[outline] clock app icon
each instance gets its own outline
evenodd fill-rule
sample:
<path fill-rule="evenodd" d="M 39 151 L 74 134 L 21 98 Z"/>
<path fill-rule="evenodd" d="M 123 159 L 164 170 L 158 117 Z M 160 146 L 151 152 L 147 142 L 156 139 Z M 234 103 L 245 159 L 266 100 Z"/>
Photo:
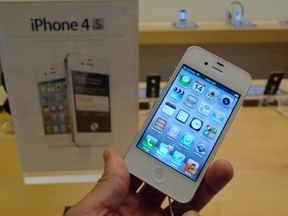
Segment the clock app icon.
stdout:
<path fill-rule="evenodd" d="M 204 122 L 199 119 L 195 117 L 194 117 L 191 122 L 190 125 L 191 128 L 197 131 L 200 131 L 201 128 L 203 124 L 203 123 Z"/>

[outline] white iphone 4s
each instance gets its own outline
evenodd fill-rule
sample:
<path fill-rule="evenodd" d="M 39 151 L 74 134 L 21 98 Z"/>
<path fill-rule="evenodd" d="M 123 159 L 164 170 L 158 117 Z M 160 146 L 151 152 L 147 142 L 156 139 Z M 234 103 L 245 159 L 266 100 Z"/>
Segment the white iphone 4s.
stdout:
<path fill-rule="evenodd" d="M 70 110 L 70 114 L 72 125 L 72 133 L 74 142 L 80 146 L 100 146 L 111 145 L 112 140 L 111 135 L 112 131 L 111 120 L 110 97 L 110 88 L 109 75 L 110 67 L 109 62 L 107 59 L 75 54 L 70 54 L 65 58 L 68 83 L 67 81 L 68 91 L 68 98 Z"/>
<path fill-rule="evenodd" d="M 249 74 L 237 67 L 199 47 L 190 47 L 181 60 L 160 96 L 160 97 L 143 125 L 125 156 L 125 161 L 131 174 L 136 176 L 178 202 L 185 203 L 191 200 L 194 195 L 226 133 L 242 103 L 247 92 L 251 84 L 251 78 Z"/>
<path fill-rule="evenodd" d="M 71 133 L 71 125 L 69 115 L 69 110 L 67 98 L 65 66 L 64 63 L 60 63 L 53 66 L 49 66 L 40 68 L 36 71 L 37 84 L 37 88 L 39 95 L 40 106 L 42 115 L 43 124 L 43 128 L 45 143 L 50 146 L 73 146 L 72 138 Z"/>

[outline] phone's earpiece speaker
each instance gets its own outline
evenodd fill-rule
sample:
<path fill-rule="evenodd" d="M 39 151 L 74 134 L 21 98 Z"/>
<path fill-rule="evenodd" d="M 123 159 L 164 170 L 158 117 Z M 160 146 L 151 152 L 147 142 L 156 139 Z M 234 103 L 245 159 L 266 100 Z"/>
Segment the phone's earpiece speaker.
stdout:
<path fill-rule="evenodd" d="M 224 65 L 220 62 L 216 62 L 216 65 L 212 65 L 211 68 L 212 71 L 223 74 L 223 69 Z"/>

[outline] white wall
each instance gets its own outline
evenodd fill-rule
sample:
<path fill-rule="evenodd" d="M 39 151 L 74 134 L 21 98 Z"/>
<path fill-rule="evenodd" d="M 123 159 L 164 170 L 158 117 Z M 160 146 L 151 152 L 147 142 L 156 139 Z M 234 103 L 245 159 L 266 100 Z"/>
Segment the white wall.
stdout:
<path fill-rule="evenodd" d="M 191 20 L 198 21 L 223 21 L 226 19 L 225 14 L 225 9 L 233 0 L 139 0 L 139 14 L 140 22 L 172 22 L 178 20 L 178 16 L 180 9 L 186 9 L 187 13 L 187 18 Z M 245 11 L 244 18 L 248 20 L 260 21 L 265 20 L 275 20 L 288 19 L 288 0 L 239 0 L 244 5 Z"/>

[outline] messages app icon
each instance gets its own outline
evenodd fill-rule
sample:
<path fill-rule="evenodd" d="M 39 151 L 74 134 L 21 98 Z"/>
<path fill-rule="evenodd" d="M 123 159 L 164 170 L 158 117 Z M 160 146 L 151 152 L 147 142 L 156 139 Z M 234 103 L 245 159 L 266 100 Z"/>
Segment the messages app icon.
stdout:
<path fill-rule="evenodd" d="M 215 110 L 212 114 L 211 119 L 215 122 L 219 124 L 221 124 L 224 120 L 225 114 L 219 110 Z"/>
<path fill-rule="evenodd" d="M 183 86 L 187 86 L 185 87 L 189 86 L 192 80 L 190 76 L 186 75 L 181 75 L 179 79 L 179 83 L 183 85 Z"/>

